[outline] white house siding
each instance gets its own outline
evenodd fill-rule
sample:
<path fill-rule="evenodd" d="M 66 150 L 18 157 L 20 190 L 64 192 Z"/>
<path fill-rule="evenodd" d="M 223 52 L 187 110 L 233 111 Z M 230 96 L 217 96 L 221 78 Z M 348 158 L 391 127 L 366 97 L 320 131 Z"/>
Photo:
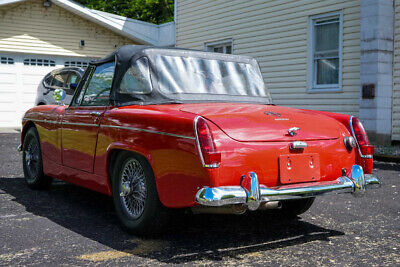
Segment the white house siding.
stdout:
<path fill-rule="evenodd" d="M 394 30 L 395 34 L 394 39 L 394 68 L 393 72 L 394 76 L 393 75 L 394 87 L 393 97 L 392 118 L 393 122 L 392 131 L 392 140 L 400 140 L 400 0 L 395 0 L 395 25 Z"/>
<path fill-rule="evenodd" d="M 5 51 L 27 53 L 71 56 L 96 57 L 102 57 L 113 51 L 118 47 L 125 44 L 132 44 L 132 41 L 124 37 L 118 35 L 104 28 L 67 11 L 54 4 L 48 8 L 43 7 L 43 0 L 29 0 L 29 1 L 7 6 L 0 8 L 0 51 L 4 53 Z M 85 47 L 80 47 L 80 40 L 85 40 Z"/>
<path fill-rule="evenodd" d="M 177 46 L 187 48 L 204 49 L 204 43 L 231 38 L 233 39 L 233 53 L 253 56 L 258 60 L 267 86 L 275 103 L 281 105 L 353 114 L 358 116 L 360 91 L 360 0 L 349 0 L 345 1 L 331 0 L 322 1 L 312 0 L 304 0 L 294 1 L 290 0 L 274 1 L 257 0 L 247 1 L 235 0 L 231 1 L 215 0 L 177 0 Z M 342 58 L 343 69 L 342 86 L 343 92 L 337 93 L 307 93 L 308 45 L 308 24 L 310 16 L 327 13 L 341 11 L 343 15 L 343 39 Z"/>

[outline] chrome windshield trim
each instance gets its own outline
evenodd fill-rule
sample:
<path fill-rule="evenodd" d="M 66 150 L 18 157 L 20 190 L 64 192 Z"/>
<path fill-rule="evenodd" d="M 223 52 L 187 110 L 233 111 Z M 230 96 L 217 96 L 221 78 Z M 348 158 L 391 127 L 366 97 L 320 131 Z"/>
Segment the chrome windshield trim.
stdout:
<path fill-rule="evenodd" d="M 195 140 L 195 137 L 187 136 L 176 134 L 164 132 L 151 130 L 139 128 L 131 127 L 120 126 L 114 125 L 100 125 L 100 127 L 107 128 L 115 128 L 128 130 L 145 132 L 150 133 L 163 135 L 176 137 L 178 138 L 182 138 L 186 139 Z"/>

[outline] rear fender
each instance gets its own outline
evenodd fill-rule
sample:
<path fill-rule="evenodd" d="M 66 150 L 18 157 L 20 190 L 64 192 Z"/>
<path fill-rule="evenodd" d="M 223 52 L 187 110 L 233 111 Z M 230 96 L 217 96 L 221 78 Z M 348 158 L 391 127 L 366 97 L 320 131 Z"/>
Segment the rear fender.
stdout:
<path fill-rule="evenodd" d="M 122 142 L 112 142 L 107 148 L 107 155 L 106 166 L 110 166 L 107 169 L 108 185 L 110 189 L 110 192 L 112 192 L 111 175 L 110 171 L 113 163 L 112 160 L 112 156 L 113 152 L 118 151 L 124 151 L 131 152 L 135 154 L 139 155 L 145 158 L 149 163 L 154 172 L 151 155 L 145 148 L 138 146 L 136 146 Z"/>

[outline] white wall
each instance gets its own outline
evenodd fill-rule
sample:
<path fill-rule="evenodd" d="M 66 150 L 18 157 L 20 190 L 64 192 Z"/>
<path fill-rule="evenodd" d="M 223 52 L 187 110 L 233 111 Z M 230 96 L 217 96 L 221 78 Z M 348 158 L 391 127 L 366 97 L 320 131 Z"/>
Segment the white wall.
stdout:
<path fill-rule="evenodd" d="M 216 0 L 177 0 L 177 19 L 176 24 L 177 46 L 196 49 L 204 49 L 204 42 L 233 38 L 233 53 L 253 56 L 259 61 L 267 87 L 269 88 L 273 99 L 276 104 L 301 108 L 315 109 L 352 114 L 358 116 L 359 108 L 360 84 L 360 0 L 328 0 L 324 1 L 310 0 L 291 1 L 293 0 L 275 1 L 254 0 L 248 1 L 234 0 L 230 1 Z M 337 11 L 341 11 L 343 15 L 343 47 L 342 51 L 343 65 L 342 92 L 330 93 L 307 93 L 308 48 L 308 24 L 310 16 Z"/>

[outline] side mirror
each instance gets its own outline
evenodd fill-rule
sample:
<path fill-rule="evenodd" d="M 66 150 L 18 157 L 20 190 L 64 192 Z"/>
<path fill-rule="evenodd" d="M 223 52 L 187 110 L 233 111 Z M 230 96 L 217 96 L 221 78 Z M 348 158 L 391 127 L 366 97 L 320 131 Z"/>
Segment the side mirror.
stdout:
<path fill-rule="evenodd" d="M 76 87 L 77 89 L 78 84 L 76 83 L 70 83 L 69 85 L 69 89 L 72 89 L 70 90 L 75 91 Z"/>
<path fill-rule="evenodd" d="M 54 89 L 53 96 L 54 100 L 59 104 L 65 99 L 66 95 L 66 94 L 65 90 L 61 89 L 56 89 L 55 91 Z"/>

